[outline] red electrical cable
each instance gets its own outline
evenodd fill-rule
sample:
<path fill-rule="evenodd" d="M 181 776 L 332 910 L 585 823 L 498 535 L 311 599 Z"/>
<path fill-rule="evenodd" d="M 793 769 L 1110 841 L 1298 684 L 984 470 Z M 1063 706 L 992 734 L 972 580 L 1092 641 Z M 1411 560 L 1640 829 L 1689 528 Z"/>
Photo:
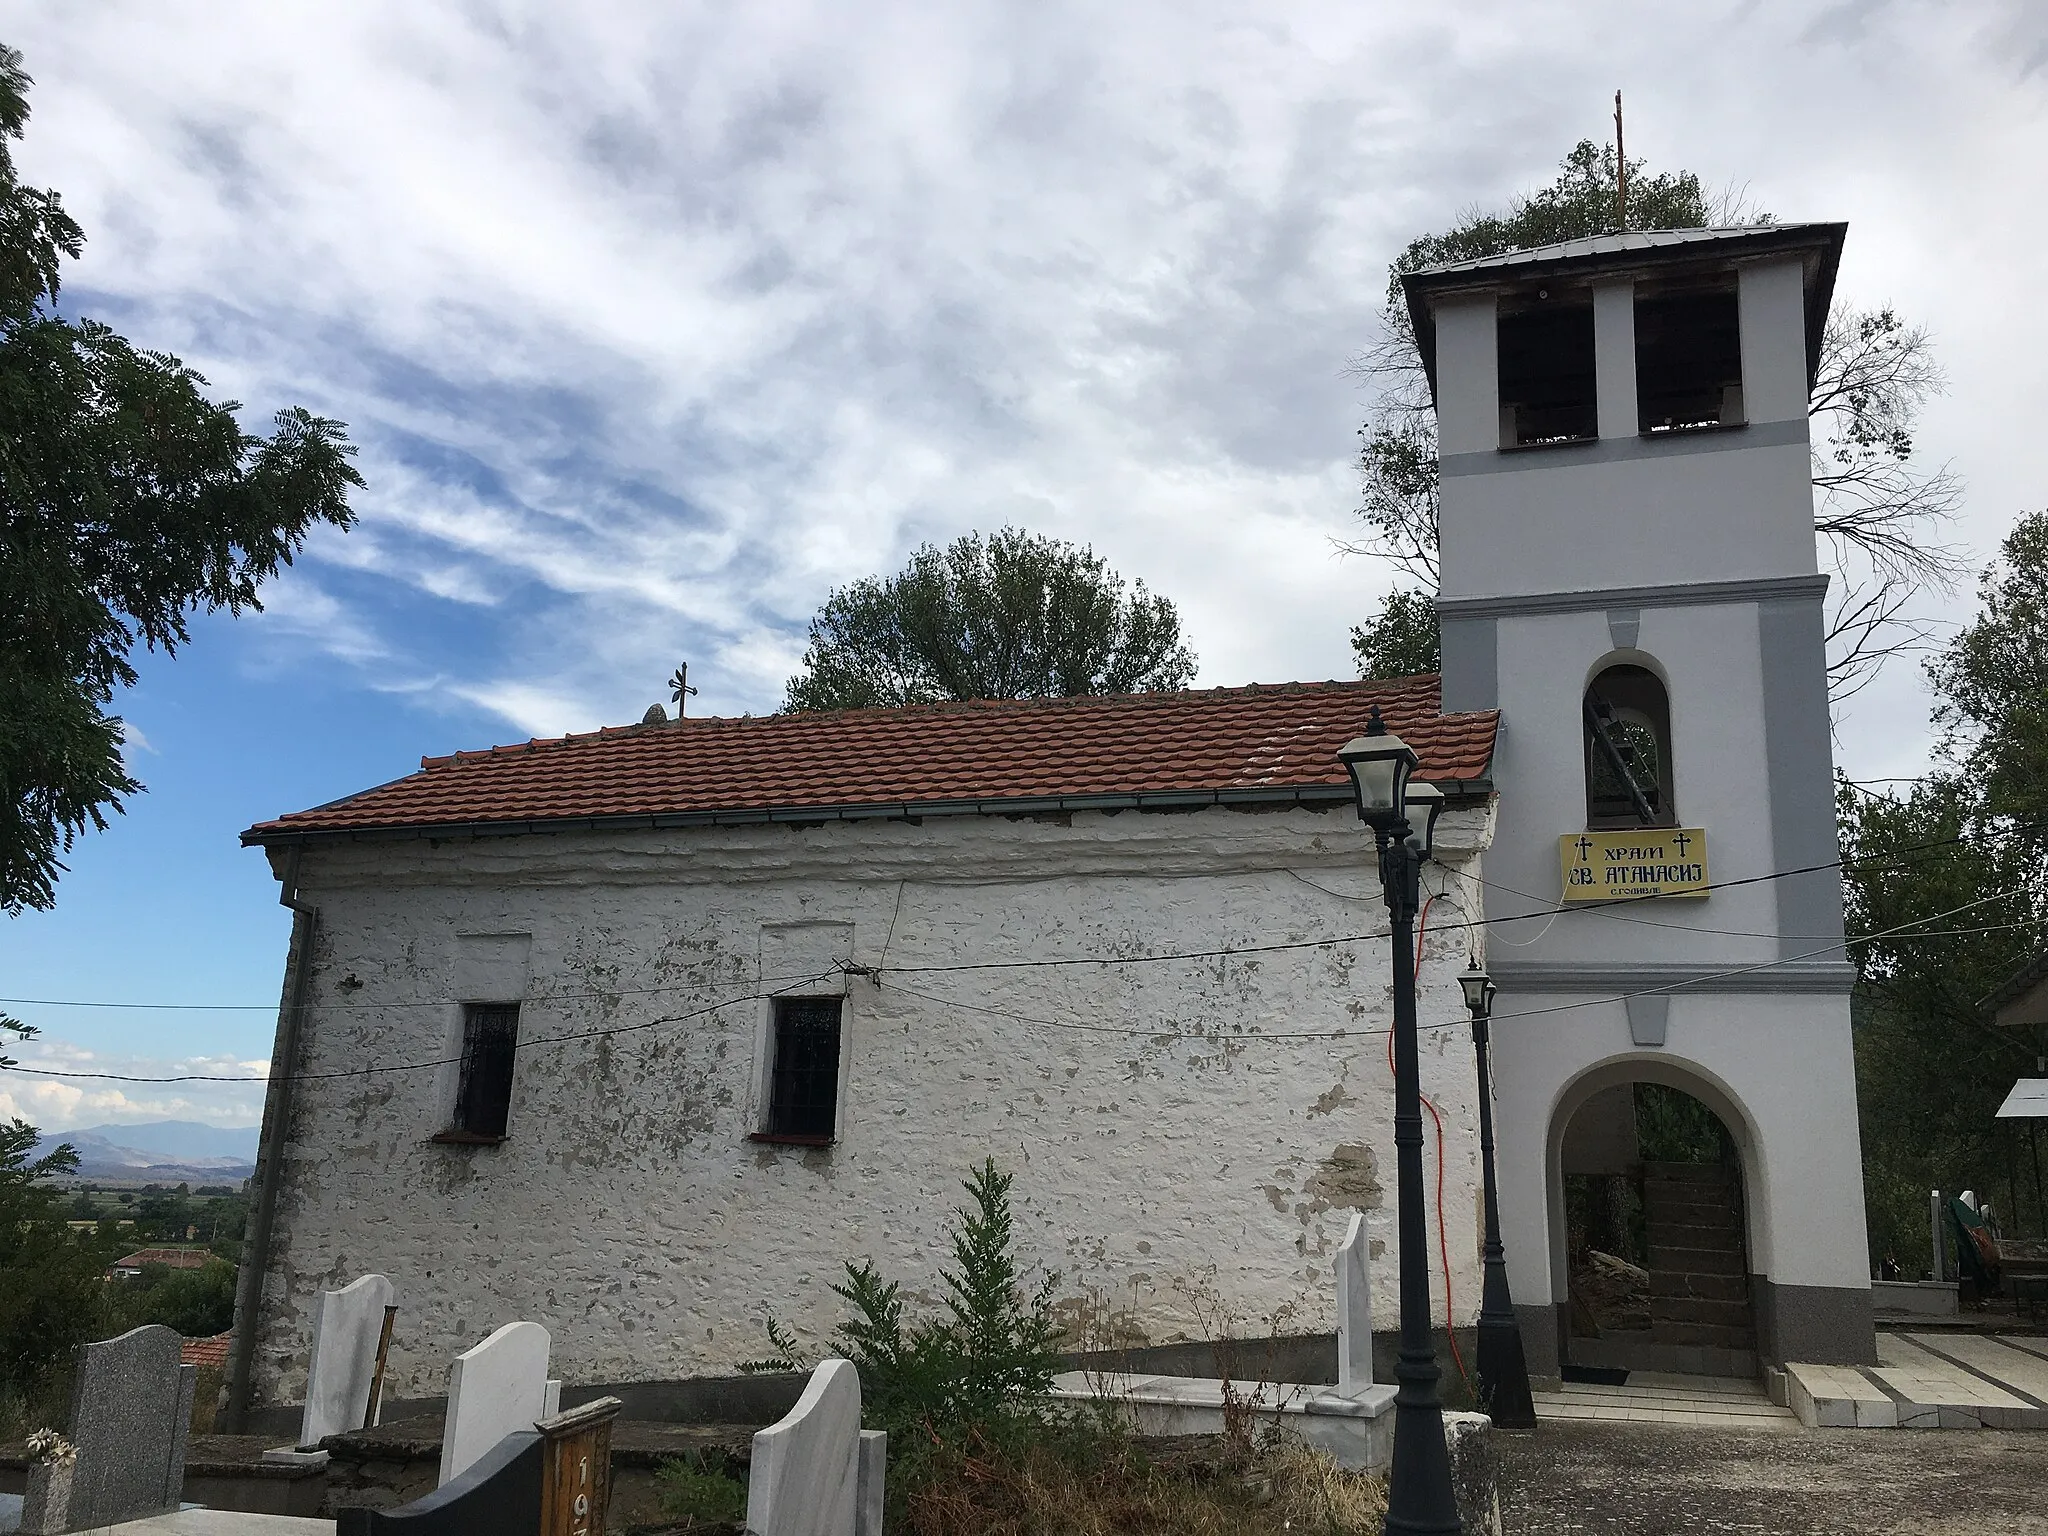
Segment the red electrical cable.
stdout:
<path fill-rule="evenodd" d="M 1437 1150 L 1436 1206 L 1440 1256 L 1445 1285 L 1446 1303 L 1446 1333 L 1454 1363 L 1469 1391 L 1471 1382 L 1456 1339 L 1454 1322 L 1455 1314 L 1443 1202 L 1445 1143 L 1442 1119 L 1437 1107 L 1426 1095 L 1421 1095 L 1421 1104 L 1429 1110 L 1435 1127 Z M 1416 943 L 1415 974 L 1419 981 L 1429 910 L 1440 897 L 1440 893 L 1427 898 L 1419 914 Z M 1390 1075 L 1395 1074 L 1393 1030 L 1389 1030 L 1387 1037 L 1387 1056 Z"/>

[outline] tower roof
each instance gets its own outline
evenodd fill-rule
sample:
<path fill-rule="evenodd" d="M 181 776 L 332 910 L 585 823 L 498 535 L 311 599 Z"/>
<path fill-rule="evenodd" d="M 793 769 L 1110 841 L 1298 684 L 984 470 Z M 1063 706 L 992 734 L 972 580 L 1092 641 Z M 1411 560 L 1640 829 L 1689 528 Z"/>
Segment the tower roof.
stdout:
<path fill-rule="evenodd" d="M 1451 294 L 1492 291 L 1553 277 L 1570 280 L 1666 273 L 1676 270 L 1707 272 L 1764 256 L 1796 253 L 1804 259 L 1809 380 L 1816 369 L 1847 224 L 1811 223 L 1665 230 L 1619 230 L 1574 240 L 1424 267 L 1400 276 L 1412 323 L 1433 394 L 1435 388 L 1434 299 Z"/>

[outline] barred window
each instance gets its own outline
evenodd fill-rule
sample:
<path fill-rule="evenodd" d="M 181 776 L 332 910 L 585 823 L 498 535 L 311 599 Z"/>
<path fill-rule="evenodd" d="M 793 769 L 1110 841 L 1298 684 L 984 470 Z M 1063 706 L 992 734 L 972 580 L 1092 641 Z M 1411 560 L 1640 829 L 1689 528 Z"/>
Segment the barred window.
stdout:
<path fill-rule="evenodd" d="M 775 999 L 767 1136 L 824 1144 L 834 1138 L 841 1040 L 842 999 L 835 997 L 781 998 Z"/>
<path fill-rule="evenodd" d="M 515 1067 L 519 1005 L 515 1003 L 469 1003 L 464 1005 L 464 1036 L 452 1130 L 466 1137 L 501 1140 L 506 1134 Z"/>

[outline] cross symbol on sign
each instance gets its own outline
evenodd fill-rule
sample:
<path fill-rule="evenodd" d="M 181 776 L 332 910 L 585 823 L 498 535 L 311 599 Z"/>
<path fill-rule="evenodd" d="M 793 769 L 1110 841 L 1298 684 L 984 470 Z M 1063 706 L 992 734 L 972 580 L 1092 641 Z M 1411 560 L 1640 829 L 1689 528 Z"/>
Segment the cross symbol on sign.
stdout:
<path fill-rule="evenodd" d="M 1592 845 L 1589 839 L 1583 835 L 1576 841 L 1575 846 L 1582 861 L 1586 860 Z"/>
<path fill-rule="evenodd" d="M 1673 839 L 1679 850 L 1681 857 L 1685 855 L 1692 839 L 1688 833 L 1681 832 Z"/>

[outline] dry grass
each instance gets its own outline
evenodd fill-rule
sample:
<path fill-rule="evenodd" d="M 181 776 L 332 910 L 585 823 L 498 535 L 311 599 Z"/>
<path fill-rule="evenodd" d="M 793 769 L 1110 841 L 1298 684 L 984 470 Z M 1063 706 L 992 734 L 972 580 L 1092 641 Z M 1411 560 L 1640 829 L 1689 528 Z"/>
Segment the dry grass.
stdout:
<path fill-rule="evenodd" d="M 1376 1477 L 1340 1470 L 1329 1457 L 1289 1438 L 1271 1437 L 1249 1446 L 1220 1439 L 1186 1442 L 1155 1452 L 1128 1438 L 1066 1435 L 1013 1452 L 957 1456 L 947 1466 L 934 1465 L 905 1504 L 899 1529 L 907 1536 L 1211 1536 L 1341 1536 L 1378 1531 L 1385 1516 L 1384 1487 Z"/>

